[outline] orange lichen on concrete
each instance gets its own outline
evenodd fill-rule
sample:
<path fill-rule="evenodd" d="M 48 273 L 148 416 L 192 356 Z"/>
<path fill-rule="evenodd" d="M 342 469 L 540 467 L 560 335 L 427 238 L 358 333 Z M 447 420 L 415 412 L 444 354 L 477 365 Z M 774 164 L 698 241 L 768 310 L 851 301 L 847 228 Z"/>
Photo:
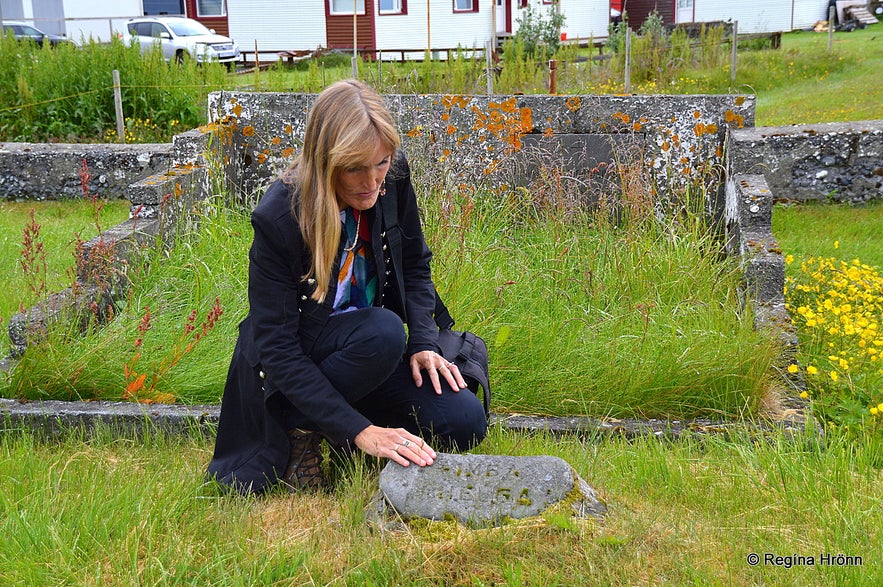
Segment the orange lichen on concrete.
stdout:
<path fill-rule="evenodd" d="M 475 117 L 472 130 L 479 132 L 488 132 L 507 144 L 507 151 L 518 151 L 522 146 L 521 137 L 533 129 L 532 111 L 529 107 L 518 108 L 514 97 L 500 102 L 488 102 L 488 112 L 483 111 L 477 106 L 473 106 L 471 110 Z"/>
<path fill-rule="evenodd" d="M 461 95 L 447 95 L 442 97 L 441 102 L 449 111 L 452 107 L 456 106 L 460 108 L 465 108 L 469 102 L 469 98 Z"/>
<path fill-rule="evenodd" d="M 724 120 L 729 124 L 735 124 L 739 128 L 744 128 L 744 117 L 735 113 L 731 110 L 727 110 L 724 114 Z"/>

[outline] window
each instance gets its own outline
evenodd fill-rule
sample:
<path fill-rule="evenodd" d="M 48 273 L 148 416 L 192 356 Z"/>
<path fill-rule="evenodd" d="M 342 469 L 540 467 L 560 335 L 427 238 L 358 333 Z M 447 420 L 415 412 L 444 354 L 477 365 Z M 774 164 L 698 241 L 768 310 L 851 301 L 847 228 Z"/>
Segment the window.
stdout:
<path fill-rule="evenodd" d="M 197 17 L 226 16 L 226 11 L 225 0 L 197 0 Z"/>
<path fill-rule="evenodd" d="M 456 14 L 456 12 L 478 12 L 478 0 L 453 0 L 453 10 Z"/>
<path fill-rule="evenodd" d="M 143 0 L 143 15 L 166 15 L 185 14 L 184 0 Z"/>
<path fill-rule="evenodd" d="M 365 14 L 365 0 L 337 0 L 329 0 L 329 11 L 331 15 L 352 15 L 353 13 L 354 3 L 357 14 Z"/>
<path fill-rule="evenodd" d="M 406 0 L 379 0 L 379 14 L 407 14 L 407 9 Z"/>

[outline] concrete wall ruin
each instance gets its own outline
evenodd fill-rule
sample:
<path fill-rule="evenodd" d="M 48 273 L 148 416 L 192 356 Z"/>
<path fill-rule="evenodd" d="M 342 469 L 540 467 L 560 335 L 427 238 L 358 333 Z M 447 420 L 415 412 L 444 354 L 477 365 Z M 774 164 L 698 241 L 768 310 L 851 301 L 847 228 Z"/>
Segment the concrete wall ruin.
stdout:
<path fill-rule="evenodd" d="M 125 198 L 130 184 L 145 177 L 167 170 L 171 164 L 173 146 L 169 144 L 147 144 L 129 145 L 107 144 L 58 144 L 0 143 L 0 200 L 54 200 L 84 197 L 79 171 L 85 161 L 91 177 L 86 187 L 89 194 L 108 199 Z"/>
<path fill-rule="evenodd" d="M 834 201 L 858 203 L 883 199 L 883 120 L 737 129 L 732 132 L 732 164 L 735 172 L 763 176 L 778 200 L 815 201 Z"/>
<path fill-rule="evenodd" d="M 509 186 L 523 185 L 533 169 L 552 162 L 582 176 L 575 179 L 580 183 L 591 182 L 595 162 L 638 156 L 647 163 L 648 171 L 659 185 L 671 185 L 705 176 L 711 171 L 722 169 L 724 139 L 727 129 L 751 127 L 754 123 L 754 97 L 741 95 L 563 96 L 527 95 L 520 96 L 406 95 L 386 95 L 385 99 L 401 133 L 405 152 L 421 154 L 412 158 L 431 161 L 433 175 L 446 178 L 448 185 Z M 209 96 L 209 109 L 221 141 L 229 177 L 243 195 L 253 197 L 290 161 L 299 148 L 307 113 L 315 95 L 273 93 L 217 92 Z M 602 148 L 604 157 L 597 157 L 597 149 Z"/>

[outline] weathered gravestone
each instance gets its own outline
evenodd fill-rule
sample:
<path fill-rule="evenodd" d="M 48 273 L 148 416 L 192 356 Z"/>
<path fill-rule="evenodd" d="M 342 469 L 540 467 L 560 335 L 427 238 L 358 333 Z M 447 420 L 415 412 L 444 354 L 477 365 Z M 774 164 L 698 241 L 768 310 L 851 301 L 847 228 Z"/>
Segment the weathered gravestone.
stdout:
<path fill-rule="evenodd" d="M 440 453 L 431 467 L 401 466 L 391 461 L 381 472 L 377 511 L 378 515 L 395 514 L 404 519 L 423 518 L 434 520 L 454 519 L 461 523 L 473 526 L 497 525 L 508 519 L 516 519 L 539 515 L 551 507 L 561 504 L 577 517 L 604 516 L 606 508 L 595 492 L 567 462 L 557 457 L 541 456 L 520 457 L 468 454 L 463 455 Z"/>

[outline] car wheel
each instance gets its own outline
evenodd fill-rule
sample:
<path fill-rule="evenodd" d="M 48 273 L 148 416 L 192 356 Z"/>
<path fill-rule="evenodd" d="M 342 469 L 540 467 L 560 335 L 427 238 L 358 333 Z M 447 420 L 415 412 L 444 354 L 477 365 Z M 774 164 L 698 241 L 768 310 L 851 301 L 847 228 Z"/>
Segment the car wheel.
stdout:
<path fill-rule="evenodd" d="M 182 50 L 178 50 L 175 55 L 175 62 L 178 64 L 183 64 L 185 60 L 187 54 L 186 51 Z"/>

